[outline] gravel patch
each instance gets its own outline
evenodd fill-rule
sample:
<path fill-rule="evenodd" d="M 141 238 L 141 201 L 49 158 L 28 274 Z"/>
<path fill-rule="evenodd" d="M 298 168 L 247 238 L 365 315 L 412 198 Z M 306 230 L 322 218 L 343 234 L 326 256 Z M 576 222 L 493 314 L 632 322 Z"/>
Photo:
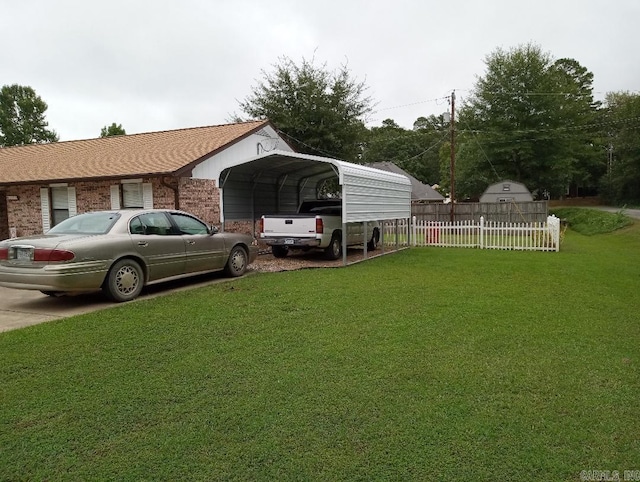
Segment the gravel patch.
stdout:
<path fill-rule="evenodd" d="M 342 257 L 337 260 L 328 260 L 324 257 L 324 253 L 318 250 L 305 251 L 295 251 L 290 253 L 284 258 L 277 258 L 272 255 L 270 251 L 261 252 L 257 258 L 248 268 L 258 272 L 275 272 L 317 268 L 326 268 L 343 267 L 343 261 Z M 362 248 L 351 248 L 347 250 L 347 264 L 350 265 L 364 260 L 364 254 Z M 384 254 L 380 248 L 373 252 L 367 252 L 367 259 L 369 259 L 393 252 L 395 252 L 395 249 L 385 248 Z"/>

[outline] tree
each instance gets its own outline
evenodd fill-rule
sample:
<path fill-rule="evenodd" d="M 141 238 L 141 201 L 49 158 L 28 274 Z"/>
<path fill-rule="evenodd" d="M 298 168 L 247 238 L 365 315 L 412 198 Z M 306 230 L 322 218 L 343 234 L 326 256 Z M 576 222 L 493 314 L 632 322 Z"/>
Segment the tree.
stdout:
<path fill-rule="evenodd" d="M 48 124 L 45 119 L 45 112 L 48 106 L 35 92 L 31 87 L 15 85 L 4 85 L 0 91 L 0 146 L 4 147 L 38 143 L 56 142 L 58 137 L 55 131 L 47 129 Z"/>
<path fill-rule="evenodd" d="M 592 74 L 573 59 L 555 60 L 536 45 L 529 44 L 507 51 L 498 49 L 486 58 L 487 74 L 478 80 L 470 98 L 460 109 L 458 127 L 461 131 L 457 142 L 468 144 L 460 148 L 458 159 L 464 168 L 456 175 L 458 193 L 476 198 L 482 191 L 479 186 L 485 179 L 493 182 L 505 177 L 522 182 L 541 197 L 544 191 L 556 196 L 562 196 L 571 184 L 577 182 L 595 182 L 600 166 L 592 166 L 598 149 L 594 142 L 597 135 L 593 125 L 597 110 L 592 94 Z M 473 175 L 471 180 L 464 177 L 465 172 Z"/>
<path fill-rule="evenodd" d="M 126 135 L 126 131 L 121 124 L 116 124 L 114 121 L 110 126 L 106 126 L 101 129 L 100 137 L 104 138 L 105 137 L 121 135 Z"/>
<path fill-rule="evenodd" d="M 302 60 L 298 65 L 287 57 L 283 57 L 273 67 L 273 72 L 262 71 L 264 79 L 253 88 L 251 93 L 240 105 L 241 111 L 253 118 L 265 118 L 271 120 L 277 128 L 281 130 L 296 149 L 303 153 L 333 157 L 351 161 L 357 161 L 360 153 L 360 144 L 365 132 L 364 119 L 373 109 L 372 99 L 366 95 L 367 85 L 352 78 L 351 73 L 345 65 L 334 71 L 327 70 L 326 65 L 316 66 L 313 61 Z"/>
<path fill-rule="evenodd" d="M 640 203 L 640 139 L 637 134 L 640 127 L 640 94 L 625 92 L 607 93 L 605 104 L 604 123 L 607 134 L 607 149 L 601 152 L 607 154 L 607 170 L 602 179 L 602 190 L 603 198 L 609 202 L 621 205 L 625 203 Z"/>
<path fill-rule="evenodd" d="M 446 137 L 448 131 L 441 116 L 430 116 L 429 118 L 421 117 L 414 122 L 413 130 L 405 130 L 391 119 L 384 120 L 381 127 L 373 127 L 369 129 L 363 146 L 361 158 L 363 162 L 368 163 L 387 161 L 392 162 L 426 184 L 433 184 L 439 182 L 440 177 L 438 151 L 440 146 Z"/>

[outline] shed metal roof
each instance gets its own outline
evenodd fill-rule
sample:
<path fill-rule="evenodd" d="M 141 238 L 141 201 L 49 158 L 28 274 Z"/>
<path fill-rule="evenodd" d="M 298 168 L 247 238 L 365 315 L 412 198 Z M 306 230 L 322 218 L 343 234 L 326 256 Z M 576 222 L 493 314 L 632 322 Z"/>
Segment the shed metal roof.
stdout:
<path fill-rule="evenodd" d="M 223 190 L 223 208 L 224 216 L 233 209 L 233 203 L 247 198 L 250 190 L 252 200 L 251 207 L 252 213 L 247 213 L 247 206 L 237 208 L 236 218 L 253 217 L 262 214 L 271 214 L 294 211 L 303 199 L 316 196 L 318 185 L 328 179 L 337 178 L 340 185 L 343 208 L 343 222 L 355 222 L 409 218 L 411 214 L 411 182 L 406 176 L 340 160 L 330 158 L 283 151 L 272 151 L 249 159 L 240 161 L 222 171 L 220 177 L 220 185 Z M 233 189 L 241 192 L 234 196 Z"/>
<path fill-rule="evenodd" d="M 425 184 L 414 177 L 392 162 L 387 161 L 383 161 L 370 164 L 371 167 L 387 171 L 403 174 L 408 177 L 412 185 L 412 200 L 417 201 L 438 201 L 442 202 L 446 198 L 436 191 L 430 186 Z"/>

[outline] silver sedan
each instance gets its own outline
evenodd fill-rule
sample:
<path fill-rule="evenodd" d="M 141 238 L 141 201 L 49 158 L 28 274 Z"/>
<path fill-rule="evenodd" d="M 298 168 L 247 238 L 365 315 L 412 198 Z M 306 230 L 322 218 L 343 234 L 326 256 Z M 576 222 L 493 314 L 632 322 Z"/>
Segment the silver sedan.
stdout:
<path fill-rule="evenodd" d="M 177 278 L 221 270 L 233 277 L 244 274 L 248 265 L 256 259 L 258 249 L 253 238 L 245 234 L 221 233 L 189 213 L 173 210 L 120 210 L 94 212 L 77 215 L 63 221 L 43 235 L 15 238 L 0 242 L 0 286 L 19 289 L 38 290 L 50 296 L 71 292 L 84 292 L 102 289 L 109 298 L 117 302 L 132 300 L 138 296 L 145 285 Z"/>

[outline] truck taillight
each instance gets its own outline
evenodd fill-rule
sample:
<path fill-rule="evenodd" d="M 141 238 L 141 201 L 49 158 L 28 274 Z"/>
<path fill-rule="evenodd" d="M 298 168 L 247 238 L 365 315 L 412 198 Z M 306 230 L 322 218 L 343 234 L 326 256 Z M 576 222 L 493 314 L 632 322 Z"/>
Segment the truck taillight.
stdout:
<path fill-rule="evenodd" d="M 261 218 L 259 224 L 259 231 L 260 233 L 264 233 L 264 218 Z"/>
<path fill-rule="evenodd" d="M 316 234 L 323 234 L 323 222 L 322 218 L 316 217 Z"/>
<path fill-rule="evenodd" d="M 8 248 L 0 248 L 0 260 L 8 260 Z"/>
<path fill-rule="evenodd" d="M 35 249 L 34 254 L 33 261 L 50 262 L 54 262 L 69 261 L 75 258 L 75 254 L 73 252 L 65 250 L 51 249 Z"/>

